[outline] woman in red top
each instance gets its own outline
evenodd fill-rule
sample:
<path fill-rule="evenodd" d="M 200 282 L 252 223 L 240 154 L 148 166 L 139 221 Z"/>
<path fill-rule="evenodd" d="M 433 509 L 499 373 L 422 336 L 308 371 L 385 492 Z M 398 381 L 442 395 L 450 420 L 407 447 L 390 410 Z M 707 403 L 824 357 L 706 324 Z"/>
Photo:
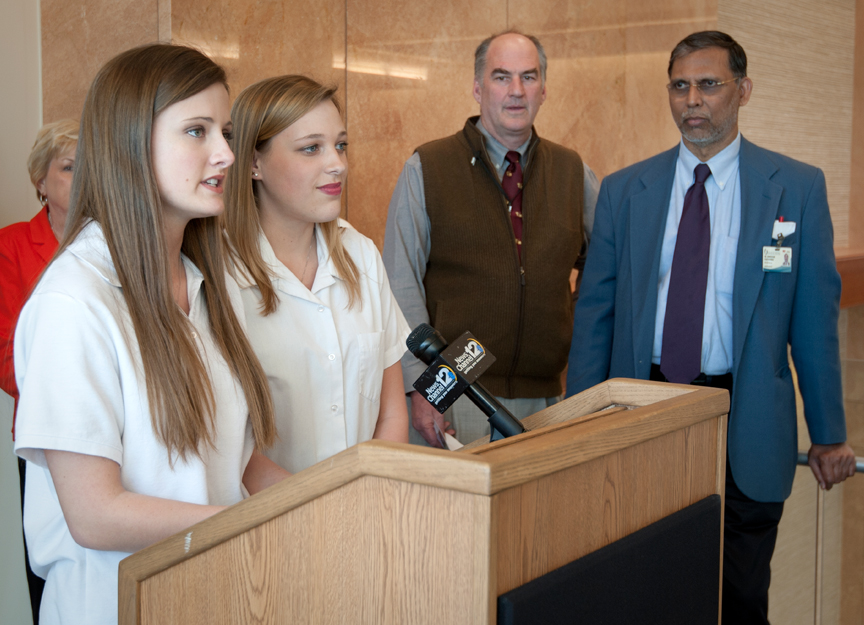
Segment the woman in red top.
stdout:
<path fill-rule="evenodd" d="M 39 131 L 28 161 L 29 174 L 43 208 L 31 221 L 13 224 L 0 230 L 0 388 L 14 398 L 17 405 L 18 393 L 14 374 L 13 355 L 14 331 L 18 316 L 32 288 L 56 250 L 65 225 L 78 137 L 78 121 L 62 120 L 44 125 Z"/>
<path fill-rule="evenodd" d="M 73 169 L 78 139 L 78 121 L 62 120 L 45 125 L 40 129 L 28 160 L 29 174 L 43 208 L 31 221 L 13 224 L 0 230 L 0 388 L 14 398 L 17 410 L 18 391 L 15 379 L 13 353 L 14 332 L 18 316 L 36 282 L 57 249 L 66 222 Z M 39 609 L 44 581 L 33 573 L 29 565 L 25 543 L 26 568 L 34 623 L 39 623 Z M 25 463 L 19 458 L 19 469 L 22 505 L 22 512 L 24 501 Z"/>

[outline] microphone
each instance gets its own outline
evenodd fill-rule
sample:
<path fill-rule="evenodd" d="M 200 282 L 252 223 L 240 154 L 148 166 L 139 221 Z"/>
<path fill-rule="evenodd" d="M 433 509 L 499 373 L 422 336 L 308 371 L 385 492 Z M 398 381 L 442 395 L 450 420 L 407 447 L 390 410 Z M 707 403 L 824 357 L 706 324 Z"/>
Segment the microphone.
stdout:
<path fill-rule="evenodd" d="M 416 327 L 408 337 L 406 344 L 411 353 L 429 366 L 413 385 L 442 415 L 463 393 L 487 416 L 492 429 L 492 440 L 513 436 L 527 431 L 517 418 L 496 400 L 494 396 L 476 380 L 496 359 L 467 331 L 450 346 L 438 331 L 428 324 L 423 323 Z"/>

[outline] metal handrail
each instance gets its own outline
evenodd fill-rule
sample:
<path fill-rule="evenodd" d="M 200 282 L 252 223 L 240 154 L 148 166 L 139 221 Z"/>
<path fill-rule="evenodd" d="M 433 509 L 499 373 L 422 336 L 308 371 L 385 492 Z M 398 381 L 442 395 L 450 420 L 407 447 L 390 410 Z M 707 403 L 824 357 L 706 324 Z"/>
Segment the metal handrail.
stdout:
<path fill-rule="evenodd" d="M 808 466 L 808 453 L 805 451 L 799 451 L 798 454 L 797 465 Z M 864 473 L 864 458 L 860 457 L 856 457 L 855 470 L 856 473 Z"/>
<path fill-rule="evenodd" d="M 824 553 L 823 548 L 822 538 L 824 523 L 824 491 L 817 485 L 816 551 L 815 595 L 814 610 L 814 625 L 821 625 L 822 621 L 821 616 L 822 609 L 821 605 L 822 601 L 822 573 Z M 805 451 L 799 451 L 797 461 L 798 465 L 808 466 L 808 453 Z M 864 473 L 864 458 L 856 457 L 855 468 L 855 473 Z"/>

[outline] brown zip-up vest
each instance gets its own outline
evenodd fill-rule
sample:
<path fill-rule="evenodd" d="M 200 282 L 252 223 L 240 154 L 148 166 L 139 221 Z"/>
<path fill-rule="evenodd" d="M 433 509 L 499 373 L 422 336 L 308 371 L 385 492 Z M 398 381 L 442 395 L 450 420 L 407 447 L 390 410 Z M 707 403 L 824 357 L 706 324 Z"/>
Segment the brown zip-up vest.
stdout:
<path fill-rule="evenodd" d="M 566 365 L 572 333 L 572 300 L 568 278 L 583 245 L 583 164 L 577 152 L 538 138 L 533 128 L 523 180 L 523 238 L 521 267 L 507 208 L 508 203 L 488 156 L 474 116 L 457 135 L 425 144 L 417 149 L 421 160 L 427 213 L 430 219 L 431 249 L 425 279 L 426 301 L 431 323 L 451 342 L 468 329 L 498 359 L 480 380 L 494 395 L 506 397 L 551 397 L 562 393 L 560 375 Z"/>

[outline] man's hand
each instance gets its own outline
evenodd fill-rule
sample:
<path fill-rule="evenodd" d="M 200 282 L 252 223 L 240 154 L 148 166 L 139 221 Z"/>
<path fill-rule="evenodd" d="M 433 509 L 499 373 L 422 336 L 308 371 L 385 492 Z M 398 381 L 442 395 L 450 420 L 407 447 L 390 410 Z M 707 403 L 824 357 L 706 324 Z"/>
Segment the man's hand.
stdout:
<path fill-rule="evenodd" d="M 855 454 L 851 447 L 845 442 L 831 445 L 824 445 L 812 444 L 808 454 L 808 462 L 820 486 L 825 490 L 830 490 L 833 485 L 841 482 L 855 473 Z"/>
<path fill-rule="evenodd" d="M 441 446 L 436 435 L 433 423 L 437 421 L 442 432 L 446 432 L 455 436 L 455 430 L 450 427 L 450 423 L 443 420 L 443 416 L 417 391 L 413 391 L 409 393 L 411 400 L 411 417 L 413 426 L 431 446 L 440 448 Z"/>

